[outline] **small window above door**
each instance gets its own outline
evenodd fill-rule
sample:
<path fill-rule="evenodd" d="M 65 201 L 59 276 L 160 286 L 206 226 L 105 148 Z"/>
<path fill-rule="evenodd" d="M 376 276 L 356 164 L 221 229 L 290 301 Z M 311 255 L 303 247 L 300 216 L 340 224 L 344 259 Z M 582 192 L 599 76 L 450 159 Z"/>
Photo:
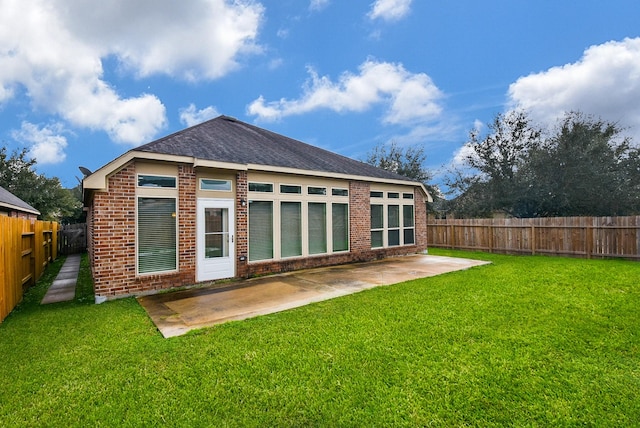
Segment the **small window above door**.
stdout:
<path fill-rule="evenodd" d="M 213 191 L 219 191 L 230 192 L 232 189 L 232 185 L 231 180 L 212 179 L 200 178 L 200 190 Z"/>

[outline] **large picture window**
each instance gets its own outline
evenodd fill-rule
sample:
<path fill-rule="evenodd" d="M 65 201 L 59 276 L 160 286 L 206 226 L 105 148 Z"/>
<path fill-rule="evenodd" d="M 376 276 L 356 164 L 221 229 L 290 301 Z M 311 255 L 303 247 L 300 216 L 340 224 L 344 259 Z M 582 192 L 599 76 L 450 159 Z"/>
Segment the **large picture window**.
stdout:
<path fill-rule="evenodd" d="M 272 259 L 274 257 L 273 240 L 273 202 L 269 201 L 250 201 L 249 206 L 249 234 L 248 238 L 249 254 L 249 260 L 252 261 Z"/>
<path fill-rule="evenodd" d="M 334 252 L 345 251 L 349 251 L 349 213 L 348 204 L 333 203 L 332 206 L 332 248 Z"/>
<path fill-rule="evenodd" d="M 384 247 L 384 205 L 371 205 L 371 211 L 370 215 L 371 219 L 371 244 L 372 248 Z"/>
<path fill-rule="evenodd" d="M 403 231 L 404 245 L 408 245 L 415 244 L 415 228 L 414 209 L 414 205 L 403 205 Z"/>
<path fill-rule="evenodd" d="M 371 228 L 371 248 L 382 248 L 406 245 L 415 245 L 415 228 L 414 207 L 412 198 L 414 194 L 390 191 L 386 192 L 380 191 L 372 191 L 370 196 L 371 198 L 370 212 Z"/>
<path fill-rule="evenodd" d="M 322 254 L 327 252 L 327 229 L 326 225 L 327 221 L 326 214 L 326 203 L 308 203 L 308 246 L 309 254 Z"/>
<path fill-rule="evenodd" d="M 143 274 L 170 271 L 177 270 L 177 229 L 176 198 L 161 198 L 139 197 L 137 213 L 137 243 L 138 273 Z"/>
<path fill-rule="evenodd" d="M 281 257 L 290 257 L 302 255 L 302 221 L 301 202 L 282 202 L 281 205 L 280 217 L 281 223 Z"/>

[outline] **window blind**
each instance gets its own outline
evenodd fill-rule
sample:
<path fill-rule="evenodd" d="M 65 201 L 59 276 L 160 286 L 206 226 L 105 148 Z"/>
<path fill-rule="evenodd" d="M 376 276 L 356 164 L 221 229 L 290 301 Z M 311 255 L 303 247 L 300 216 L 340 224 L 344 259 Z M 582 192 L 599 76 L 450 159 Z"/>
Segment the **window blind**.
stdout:
<path fill-rule="evenodd" d="M 249 253 L 249 260 L 252 261 L 269 259 L 273 259 L 273 203 L 270 201 L 249 201 L 249 235 L 248 239 Z"/>
<path fill-rule="evenodd" d="M 138 268 L 138 273 L 149 273 L 176 270 L 177 266 L 176 209 L 176 200 L 172 198 L 151 198 L 139 197 L 138 202 L 137 234 Z"/>

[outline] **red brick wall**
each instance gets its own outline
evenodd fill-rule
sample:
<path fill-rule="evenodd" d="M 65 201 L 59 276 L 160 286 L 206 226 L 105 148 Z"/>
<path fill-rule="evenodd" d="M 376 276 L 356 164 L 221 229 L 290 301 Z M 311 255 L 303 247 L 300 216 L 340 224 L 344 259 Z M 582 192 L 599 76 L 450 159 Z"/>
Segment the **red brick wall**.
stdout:
<path fill-rule="evenodd" d="M 192 166 L 178 165 L 178 183 L 179 271 L 173 273 L 136 276 L 136 245 L 135 238 L 136 216 L 136 178 L 135 163 L 132 162 L 109 178 L 108 192 L 95 192 L 87 213 L 90 257 L 96 296 L 109 298 L 154 292 L 158 290 L 195 284 L 196 274 L 196 175 Z M 244 277 L 383 258 L 389 256 L 415 253 L 426 249 L 426 206 L 424 198 L 418 189 L 415 194 L 416 245 L 372 250 L 370 240 L 370 184 L 354 180 L 349 186 L 350 238 L 351 252 L 248 264 L 248 221 L 247 172 L 241 171 L 236 174 L 236 277 Z"/>
<path fill-rule="evenodd" d="M 129 293 L 132 281 L 135 277 L 135 166 L 130 164 L 109 178 L 109 192 L 95 192 L 92 205 L 90 235 L 93 241 L 90 250 L 95 292 L 99 296 L 111 296 Z"/>
<path fill-rule="evenodd" d="M 356 253 L 367 252 L 371 250 L 371 236 L 370 231 L 371 227 L 370 208 L 370 184 L 365 182 L 355 181 L 351 181 L 349 187 L 349 218 L 350 251 Z"/>
<path fill-rule="evenodd" d="M 236 182 L 236 203 L 235 207 L 236 215 L 235 231 L 236 239 L 236 276 L 241 278 L 249 276 L 248 257 L 248 184 L 246 171 L 241 171 L 237 173 Z M 244 200 L 244 206 L 241 205 Z"/>
<path fill-rule="evenodd" d="M 415 227 L 416 245 L 417 247 L 416 252 L 420 252 L 426 250 L 428 245 L 427 236 L 427 201 L 425 196 L 420 189 L 416 188 L 414 192 L 415 208 Z"/>
<path fill-rule="evenodd" d="M 109 298 L 133 294 L 141 294 L 158 290 L 195 284 L 196 246 L 196 179 L 193 167 L 185 165 L 178 166 L 178 236 L 179 272 L 136 276 L 136 245 L 135 238 L 136 216 L 136 181 L 135 164 L 131 163 L 108 179 L 108 192 L 95 192 L 88 214 L 90 244 L 89 251 L 96 295 Z"/>
<path fill-rule="evenodd" d="M 193 167 L 188 165 L 180 165 L 178 168 L 178 187 L 179 191 L 178 208 L 178 223 L 179 231 L 178 254 L 179 283 L 183 285 L 195 282 L 196 273 L 196 215 L 197 209 L 196 186 L 196 175 Z M 166 284 L 170 287 L 172 284 Z"/>

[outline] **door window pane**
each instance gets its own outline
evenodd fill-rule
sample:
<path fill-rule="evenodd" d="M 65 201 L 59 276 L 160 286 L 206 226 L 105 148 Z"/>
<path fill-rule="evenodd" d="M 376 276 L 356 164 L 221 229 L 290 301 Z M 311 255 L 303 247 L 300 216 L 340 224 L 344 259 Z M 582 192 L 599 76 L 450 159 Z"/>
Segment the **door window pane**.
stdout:
<path fill-rule="evenodd" d="M 176 200 L 172 198 L 142 198 L 138 198 L 137 229 L 138 273 L 148 273 L 177 270 L 177 266 L 176 209 Z"/>
<path fill-rule="evenodd" d="M 273 258 L 273 203 L 270 201 L 249 201 L 249 234 L 248 238 L 249 256 L 250 261 L 264 260 Z"/>
<path fill-rule="evenodd" d="M 309 250 L 309 254 L 321 254 L 327 252 L 327 239 L 326 216 L 326 204 L 322 203 L 308 203 L 308 230 Z"/>
<path fill-rule="evenodd" d="M 341 251 L 347 251 L 349 248 L 349 239 L 348 220 L 349 216 L 348 211 L 348 204 L 332 204 L 332 241 L 333 243 L 332 248 L 334 252 Z"/>
<path fill-rule="evenodd" d="M 281 257 L 289 257 L 302 255 L 302 229 L 301 202 L 282 202 L 280 214 L 281 220 Z"/>
<path fill-rule="evenodd" d="M 218 208 L 205 208 L 205 258 L 229 257 L 228 209 Z"/>

